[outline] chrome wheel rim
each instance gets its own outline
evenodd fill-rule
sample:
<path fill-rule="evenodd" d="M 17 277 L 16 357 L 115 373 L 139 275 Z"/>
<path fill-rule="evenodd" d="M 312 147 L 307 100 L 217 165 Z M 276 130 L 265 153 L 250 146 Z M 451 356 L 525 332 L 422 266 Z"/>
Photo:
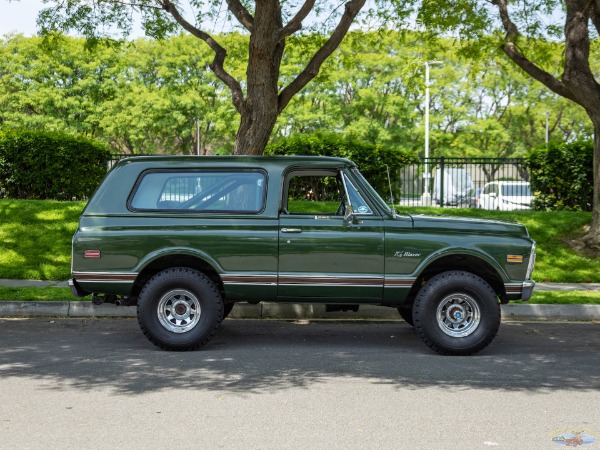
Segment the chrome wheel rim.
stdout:
<path fill-rule="evenodd" d="M 184 333 L 191 330 L 198 324 L 201 314 L 201 307 L 198 299 L 191 291 L 180 289 L 172 290 L 163 295 L 158 304 L 157 312 L 159 320 L 162 326 L 170 332 L 179 333 Z"/>
<path fill-rule="evenodd" d="M 454 337 L 465 337 L 470 335 L 478 328 L 481 318 L 480 310 L 477 301 L 471 296 L 464 294 L 451 294 L 443 299 L 438 306 L 436 316 L 438 325 L 443 332 L 449 336 Z"/>

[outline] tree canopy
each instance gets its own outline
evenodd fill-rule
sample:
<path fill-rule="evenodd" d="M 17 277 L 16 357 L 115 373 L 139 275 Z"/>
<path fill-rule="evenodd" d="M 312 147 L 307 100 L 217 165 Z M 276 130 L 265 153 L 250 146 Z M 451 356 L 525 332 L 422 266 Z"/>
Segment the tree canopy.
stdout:
<path fill-rule="evenodd" d="M 332 132 L 359 140 L 423 154 L 423 61 L 429 59 L 443 62 L 431 70 L 431 155 L 436 156 L 522 156 L 531 148 L 544 142 L 545 122 L 548 117 L 550 139 L 570 141 L 589 137 L 593 131 L 584 111 L 572 103 L 548 91 L 505 61 L 499 54 L 483 62 L 462 59 L 450 40 L 431 43 L 420 32 L 402 36 L 394 32 L 350 32 L 338 50 L 323 66 L 315 82 L 307 85 L 278 117 L 271 140 L 297 133 Z M 84 52 L 85 40 L 80 38 L 64 38 L 50 51 L 41 47 L 42 39 L 10 35 L 0 42 L 0 121 L 3 128 L 47 129 L 83 134 L 108 141 L 115 151 L 130 153 L 174 153 L 187 154 L 196 152 L 196 120 L 200 119 L 201 153 L 232 153 L 239 117 L 230 102 L 228 90 L 206 66 L 211 57 L 209 49 L 196 45 L 194 37 L 182 35 L 160 40 L 139 39 L 119 47 L 100 47 Z M 313 48 L 321 37 L 308 35 L 302 40 L 290 40 L 282 65 L 282 78 L 286 78 Z M 228 68 L 234 75 L 245 71 L 244 48 L 249 37 L 236 33 L 219 36 L 231 49 Z"/>
<path fill-rule="evenodd" d="M 394 18 L 406 17 L 410 12 L 403 8 L 403 2 L 395 0 L 377 0 L 365 8 L 366 0 L 347 0 L 339 4 L 321 0 L 307 0 L 303 3 L 263 0 L 258 1 L 228 0 L 226 14 L 222 14 L 221 1 L 189 0 L 182 2 L 175 0 L 145 0 L 110 2 L 99 0 L 84 2 L 77 0 L 44 0 L 51 6 L 40 13 L 39 21 L 44 35 L 52 36 L 57 32 L 76 31 L 92 42 L 108 37 L 117 29 L 125 37 L 131 32 L 134 16 L 139 16 L 147 35 L 161 39 L 177 31 L 184 30 L 208 46 L 211 52 L 209 67 L 230 92 L 232 104 L 240 117 L 234 148 L 235 154 L 261 154 L 269 139 L 277 118 L 295 95 L 317 76 L 322 65 L 338 47 L 359 14 L 363 11 L 367 19 L 376 16 L 382 23 Z M 321 25 L 323 39 L 315 49 L 299 66 L 293 75 L 285 80 L 279 75 L 287 41 L 301 31 L 310 15 L 310 23 Z M 226 66 L 231 50 L 214 31 L 219 21 L 231 31 L 237 28 L 249 36 L 246 47 L 246 69 L 243 76 L 237 76 Z"/>

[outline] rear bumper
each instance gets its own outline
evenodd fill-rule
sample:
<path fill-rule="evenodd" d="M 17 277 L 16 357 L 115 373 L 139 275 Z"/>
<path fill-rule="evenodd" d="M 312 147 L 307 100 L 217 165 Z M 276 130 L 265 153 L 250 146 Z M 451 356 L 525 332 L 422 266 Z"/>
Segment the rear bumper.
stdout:
<path fill-rule="evenodd" d="M 76 280 L 74 279 L 69 279 L 68 281 L 68 285 L 73 295 L 77 297 L 84 297 L 91 294 L 91 292 L 86 291 L 80 287 Z"/>

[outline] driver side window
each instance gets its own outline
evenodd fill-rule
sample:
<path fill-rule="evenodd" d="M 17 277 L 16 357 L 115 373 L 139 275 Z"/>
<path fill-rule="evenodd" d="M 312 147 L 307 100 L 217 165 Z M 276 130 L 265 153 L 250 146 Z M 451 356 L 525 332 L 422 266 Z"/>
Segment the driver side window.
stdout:
<path fill-rule="evenodd" d="M 344 215 L 344 188 L 339 173 L 328 171 L 326 172 L 295 172 L 290 175 L 286 183 L 287 187 L 287 193 L 284 208 L 284 213 L 295 214 Z"/>

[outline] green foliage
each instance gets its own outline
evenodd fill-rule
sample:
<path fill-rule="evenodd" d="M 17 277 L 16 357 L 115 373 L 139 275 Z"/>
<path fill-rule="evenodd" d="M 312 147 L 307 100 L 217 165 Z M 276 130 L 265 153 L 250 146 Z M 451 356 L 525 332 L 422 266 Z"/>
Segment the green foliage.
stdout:
<path fill-rule="evenodd" d="M 91 195 L 105 175 L 110 153 L 105 145 L 82 137 L 76 137 L 60 133 L 19 130 L 0 133 L 0 196 L 15 199 L 51 199 L 62 200 L 83 199 Z"/>
<path fill-rule="evenodd" d="M 579 141 L 571 143 L 563 143 L 551 142 L 548 147 L 537 147 L 530 152 L 527 158 L 530 171 L 532 188 L 536 196 L 535 203 L 536 209 L 560 210 L 591 210 L 593 202 L 593 142 L 587 141 Z"/>
<path fill-rule="evenodd" d="M 591 137 L 591 124 L 583 109 L 551 93 L 518 70 L 497 52 L 489 52 L 477 60 L 466 60 L 460 56 L 454 41 L 440 39 L 434 42 L 422 33 L 380 30 L 376 32 L 355 31 L 347 35 L 339 50 L 326 61 L 316 79 L 302 90 L 279 116 L 272 139 L 276 140 L 296 133 L 337 132 L 353 139 L 422 154 L 424 146 L 424 61 L 438 60 L 444 64 L 431 67 L 430 155 L 453 157 L 518 157 L 544 141 L 545 121 L 548 116 L 550 138 L 569 141 Z M 187 154 L 196 152 L 196 118 L 200 119 L 201 153 L 230 153 L 239 121 L 228 90 L 207 67 L 212 60 L 211 50 L 192 36 L 176 36 L 160 41 L 140 39 L 115 47 L 99 46 L 87 52 L 84 38 L 62 37 L 50 52 L 41 47 L 42 39 L 11 35 L 0 42 L 0 127 L 61 131 L 103 140 L 123 153 L 166 153 Z M 321 35 L 307 33 L 287 40 L 280 76 L 282 85 L 289 83 L 325 38 Z M 226 69 L 238 79 L 244 76 L 247 63 L 247 36 L 231 33 L 217 36 L 228 51 Z M 558 44 L 545 45 L 553 66 L 559 67 L 562 50 Z"/>
<path fill-rule="evenodd" d="M 417 162 L 418 158 L 411 152 L 405 152 L 330 133 L 315 133 L 311 134 L 297 134 L 287 138 L 283 138 L 267 146 L 264 154 L 271 155 L 305 155 L 339 157 L 349 159 L 356 163 L 363 174 L 377 191 L 385 198 L 389 197 L 389 186 L 385 166 L 387 165 L 391 171 Z"/>

